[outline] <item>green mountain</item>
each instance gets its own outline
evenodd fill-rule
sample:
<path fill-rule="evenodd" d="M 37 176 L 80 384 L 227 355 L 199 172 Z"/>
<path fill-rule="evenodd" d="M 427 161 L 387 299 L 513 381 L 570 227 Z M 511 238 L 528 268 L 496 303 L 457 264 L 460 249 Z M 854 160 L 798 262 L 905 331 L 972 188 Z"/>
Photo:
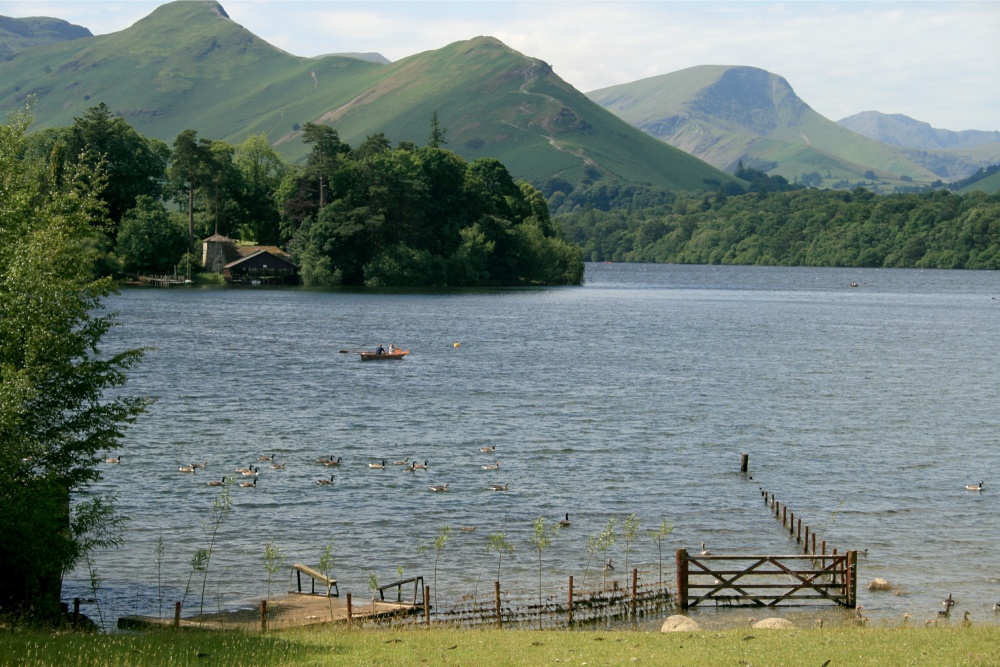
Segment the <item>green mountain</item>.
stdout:
<path fill-rule="evenodd" d="M 890 145 L 864 137 L 821 116 L 799 98 L 784 78 L 754 67 L 701 66 L 591 92 L 587 96 L 634 126 L 722 169 L 732 171 L 740 160 L 749 166 L 792 180 L 825 187 L 850 187 L 861 185 L 886 190 L 959 178 L 990 162 L 980 163 L 969 154 L 909 149 Z"/>
<path fill-rule="evenodd" d="M 368 136 L 382 131 L 393 141 L 426 143 L 434 110 L 446 132 L 447 147 L 469 160 L 488 156 L 502 160 L 514 175 L 539 184 L 554 175 L 573 183 L 606 179 L 684 190 L 713 188 L 736 179 L 637 130 L 600 107 L 555 75 L 546 63 L 525 56 L 488 37 L 479 37 L 388 64 L 348 56 L 296 57 L 270 45 L 231 20 L 217 2 L 167 3 L 128 29 L 116 33 L 26 49 L 0 65 L 0 112 L 22 107 L 30 94 L 35 100 L 36 128 L 64 126 L 101 101 L 124 116 L 139 132 L 170 142 L 184 129 L 196 129 L 201 137 L 237 142 L 252 134 L 263 133 L 290 159 L 303 158 L 308 148 L 300 141 L 300 128 L 306 121 L 329 123 L 350 145 L 358 145 Z"/>
<path fill-rule="evenodd" d="M 41 17 L 15 18 L 0 16 L 0 59 L 7 58 L 16 53 L 35 46 L 93 36 L 91 32 L 86 28 L 66 22 L 60 19 Z"/>

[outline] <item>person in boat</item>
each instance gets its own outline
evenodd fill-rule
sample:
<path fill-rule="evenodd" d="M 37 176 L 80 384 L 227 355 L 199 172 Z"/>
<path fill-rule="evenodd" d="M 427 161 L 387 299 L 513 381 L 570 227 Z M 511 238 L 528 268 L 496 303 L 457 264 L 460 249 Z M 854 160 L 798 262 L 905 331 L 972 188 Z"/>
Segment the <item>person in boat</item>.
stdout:
<path fill-rule="evenodd" d="M 396 352 L 396 348 L 393 343 L 390 343 L 388 348 L 388 352 L 390 355 L 395 353 Z"/>
<path fill-rule="evenodd" d="M 376 349 L 376 354 L 381 355 L 385 354 L 385 350 L 382 344 L 379 344 L 377 350 Z"/>

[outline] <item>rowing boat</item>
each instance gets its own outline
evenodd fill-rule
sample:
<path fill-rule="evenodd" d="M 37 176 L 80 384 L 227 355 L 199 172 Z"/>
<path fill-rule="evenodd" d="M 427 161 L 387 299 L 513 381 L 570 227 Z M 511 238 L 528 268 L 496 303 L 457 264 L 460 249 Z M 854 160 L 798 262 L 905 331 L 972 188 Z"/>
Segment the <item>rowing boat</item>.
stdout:
<path fill-rule="evenodd" d="M 409 354 L 409 350 L 396 350 L 392 352 L 377 353 L 379 352 L 360 352 L 361 358 L 362 361 L 381 360 L 399 360 Z"/>

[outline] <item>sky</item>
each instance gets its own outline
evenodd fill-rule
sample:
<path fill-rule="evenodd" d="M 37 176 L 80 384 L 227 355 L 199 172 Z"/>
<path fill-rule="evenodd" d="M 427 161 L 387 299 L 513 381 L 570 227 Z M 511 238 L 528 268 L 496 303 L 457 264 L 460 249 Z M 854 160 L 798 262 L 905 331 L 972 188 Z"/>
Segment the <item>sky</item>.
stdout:
<path fill-rule="evenodd" d="M 392 61 L 481 35 L 492 35 L 523 54 L 549 62 L 557 75 L 584 92 L 706 64 L 755 66 L 784 77 L 802 100 L 831 121 L 869 110 L 902 114 L 947 130 L 1000 130 L 1000 0 L 974 2 L 919 0 L 896 2 L 792 0 L 597 1 L 575 0 L 492 1 L 220 0 L 230 18 L 271 44 L 298 56 L 353 52 L 377 52 Z M 153 11 L 163 0 L 0 0 L 0 16 L 52 16 L 89 28 L 95 35 L 121 31 Z"/>

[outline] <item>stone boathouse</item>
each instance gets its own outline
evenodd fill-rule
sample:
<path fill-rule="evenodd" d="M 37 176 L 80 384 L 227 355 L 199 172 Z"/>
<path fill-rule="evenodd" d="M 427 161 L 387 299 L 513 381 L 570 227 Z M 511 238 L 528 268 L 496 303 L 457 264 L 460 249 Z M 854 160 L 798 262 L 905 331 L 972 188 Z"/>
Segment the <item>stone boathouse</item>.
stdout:
<path fill-rule="evenodd" d="M 298 267 L 291 262 L 288 254 L 276 246 L 240 245 L 226 236 L 216 234 L 203 240 L 203 251 L 202 262 L 206 271 L 222 274 L 228 284 L 267 285 L 299 285 Z"/>

